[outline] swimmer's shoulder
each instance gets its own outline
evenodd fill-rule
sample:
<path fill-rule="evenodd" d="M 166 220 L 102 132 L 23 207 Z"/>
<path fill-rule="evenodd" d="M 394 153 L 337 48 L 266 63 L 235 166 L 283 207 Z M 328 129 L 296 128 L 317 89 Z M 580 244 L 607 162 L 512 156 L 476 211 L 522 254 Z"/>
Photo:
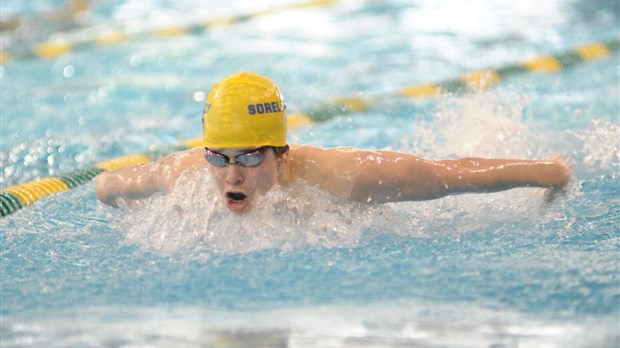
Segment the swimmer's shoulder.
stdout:
<path fill-rule="evenodd" d="M 319 147 L 308 145 L 290 145 L 290 152 L 291 156 L 296 157 L 300 157 L 307 158 L 327 156 L 331 154 L 351 152 L 359 151 L 361 150 L 350 147 L 339 147 L 329 148 Z"/>
<path fill-rule="evenodd" d="M 163 170 L 179 174 L 191 168 L 206 168 L 206 162 L 204 158 L 204 148 L 200 147 L 196 147 L 173 153 L 153 162 L 154 166 L 158 167 L 159 170 Z"/>
<path fill-rule="evenodd" d="M 326 148 L 307 145 L 290 145 L 290 150 L 288 156 L 288 168 L 291 179 L 297 178 L 308 179 L 315 177 L 316 181 L 320 177 L 325 175 L 338 162 L 342 160 L 346 157 L 351 157 L 350 152 L 359 151 L 349 147 L 342 147 Z"/>

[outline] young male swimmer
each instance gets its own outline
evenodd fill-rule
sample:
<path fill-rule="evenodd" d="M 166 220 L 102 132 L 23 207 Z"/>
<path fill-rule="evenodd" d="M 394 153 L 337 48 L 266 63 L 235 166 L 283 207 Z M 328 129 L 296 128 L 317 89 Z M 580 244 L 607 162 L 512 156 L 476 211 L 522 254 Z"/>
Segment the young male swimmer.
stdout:
<path fill-rule="evenodd" d="M 323 148 L 286 144 L 287 123 L 284 100 L 277 85 L 270 79 L 255 73 L 241 72 L 230 76 L 214 85 L 207 98 L 203 117 L 203 147 L 194 148 L 173 154 L 152 163 L 133 165 L 99 175 L 96 181 L 96 194 L 103 203 L 116 206 L 119 199 L 127 203 L 146 198 L 157 192 L 168 192 L 183 173 L 206 169 L 212 176 L 230 211 L 240 213 L 250 211 L 255 202 L 276 185 L 288 185 L 300 179 L 333 195 L 360 202 L 377 203 L 436 199 L 451 194 L 471 192 L 493 192 L 519 187 L 541 187 L 556 192 L 565 188 L 571 177 L 570 169 L 561 158 L 541 160 L 465 158 L 442 160 L 423 159 L 410 154 L 388 151 L 376 151 L 346 148 Z"/>

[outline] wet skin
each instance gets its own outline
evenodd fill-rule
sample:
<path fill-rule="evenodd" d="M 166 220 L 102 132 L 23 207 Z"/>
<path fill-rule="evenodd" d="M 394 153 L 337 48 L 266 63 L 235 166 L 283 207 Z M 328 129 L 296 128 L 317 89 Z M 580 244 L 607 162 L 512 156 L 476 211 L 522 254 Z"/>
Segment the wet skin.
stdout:
<path fill-rule="evenodd" d="M 323 148 L 291 145 L 290 150 L 279 158 L 271 148 L 264 152 L 265 159 L 255 167 L 244 167 L 234 164 L 236 156 L 255 150 L 260 147 L 226 148 L 210 149 L 228 157 L 230 164 L 219 167 L 210 164 L 205 157 L 205 148 L 197 147 L 167 156 L 155 162 L 138 164 L 103 173 L 98 176 L 95 187 L 97 197 L 104 203 L 115 207 L 119 199 L 130 205 L 157 192 L 169 192 L 181 174 L 206 167 L 211 174 L 228 208 L 235 213 L 246 213 L 260 197 L 276 185 L 288 185 L 300 179 L 309 185 L 317 187 L 335 196 L 366 203 L 378 203 L 437 199 L 451 194 L 493 192 L 520 187 L 539 187 L 551 190 L 550 199 L 565 190 L 572 176 L 570 167 L 563 158 L 554 156 L 544 160 L 465 158 L 442 160 L 428 160 L 409 154 L 387 151 L 374 151 L 345 148 Z"/>
<path fill-rule="evenodd" d="M 224 167 L 218 167 L 206 162 L 217 186 L 222 195 L 228 209 L 235 213 L 243 213 L 249 211 L 253 205 L 260 196 L 266 193 L 278 182 L 279 160 L 271 148 L 264 152 L 265 158 L 261 163 L 254 167 L 245 167 L 235 164 L 229 164 Z M 235 157 L 241 154 L 247 153 L 257 148 L 213 148 L 209 150 L 228 156 L 233 163 Z"/>

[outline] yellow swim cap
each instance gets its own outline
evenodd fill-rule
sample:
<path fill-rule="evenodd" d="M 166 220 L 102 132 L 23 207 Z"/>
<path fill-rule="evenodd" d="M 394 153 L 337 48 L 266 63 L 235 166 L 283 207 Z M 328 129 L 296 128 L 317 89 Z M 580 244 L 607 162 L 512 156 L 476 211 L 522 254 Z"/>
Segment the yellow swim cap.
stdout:
<path fill-rule="evenodd" d="M 202 120 L 203 124 L 203 146 L 215 148 L 266 146 L 286 146 L 287 121 L 285 114 L 286 105 L 277 85 L 270 79 L 255 73 L 242 72 L 231 75 L 214 85 L 207 98 Z"/>

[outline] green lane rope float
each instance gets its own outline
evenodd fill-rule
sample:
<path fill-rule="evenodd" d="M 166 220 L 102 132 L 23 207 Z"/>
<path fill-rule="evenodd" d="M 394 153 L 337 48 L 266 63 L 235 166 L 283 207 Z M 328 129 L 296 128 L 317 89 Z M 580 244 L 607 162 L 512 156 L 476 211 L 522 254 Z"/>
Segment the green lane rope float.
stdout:
<path fill-rule="evenodd" d="M 373 103 L 389 97 L 424 98 L 434 97 L 444 93 L 453 93 L 472 92 L 493 86 L 508 77 L 523 73 L 555 73 L 582 63 L 607 58 L 620 51 L 620 38 L 607 42 L 596 42 L 580 46 L 561 54 L 542 56 L 496 69 L 486 69 L 466 73 L 454 79 L 444 81 L 434 84 L 422 84 L 402 87 L 395 92 L 367 98 L 341 98 L 333 100 L 321 108 L 307 113 L 293 113 L 288 116 L 289 129 L 293 129 L 312 123 L 325 121 L 348 112 L 361 112 L 369 109 Z M 0 214 L 4 217 L 49 195 L 71 189 L 86 183 L 104 171 L 111 171 L 128 165 L 150 162 L 174 152 L 201 145 L 201 138 L 195 138 L 183 141 L 180 145 L 166 146 L 153 148 L 142 154 L 134 154 L 98 163 L 87 169 L 78 169 L 66 174 L 41 179 L 3 189 L 0 193 Z"/>
<path fill-rule="evenodd" d="M 77 40 L 72 42 L 67 40 L 57 40 L 44 42 L 33 46 L 20 52 L 12 53 L 0 50 L 0 64 L 5 64 L 12 60 L 21 59 L 44 58 L 54 58 L 77 50 L 100 46 L 125 43 L 131 40 L 139 39 L 150 36 L 155 37 L 172 37 L 184 35 L 198 35 L 211 28 L 215 27 L 232 25 L 244 22 L 261 16 L 273 14 L 287 10 L 329 6 L 335 4 L 337 0 L 310 0 L 304 2 L 285 5 L 251 13 L 228 17 L 218 18 L 210 20 L 204 23 L 194 24 L 186 26 L 175 26 L 159 28 L 149 32 L 129 33 L 119 31 L 104 33 L 87 39 Z"/>

